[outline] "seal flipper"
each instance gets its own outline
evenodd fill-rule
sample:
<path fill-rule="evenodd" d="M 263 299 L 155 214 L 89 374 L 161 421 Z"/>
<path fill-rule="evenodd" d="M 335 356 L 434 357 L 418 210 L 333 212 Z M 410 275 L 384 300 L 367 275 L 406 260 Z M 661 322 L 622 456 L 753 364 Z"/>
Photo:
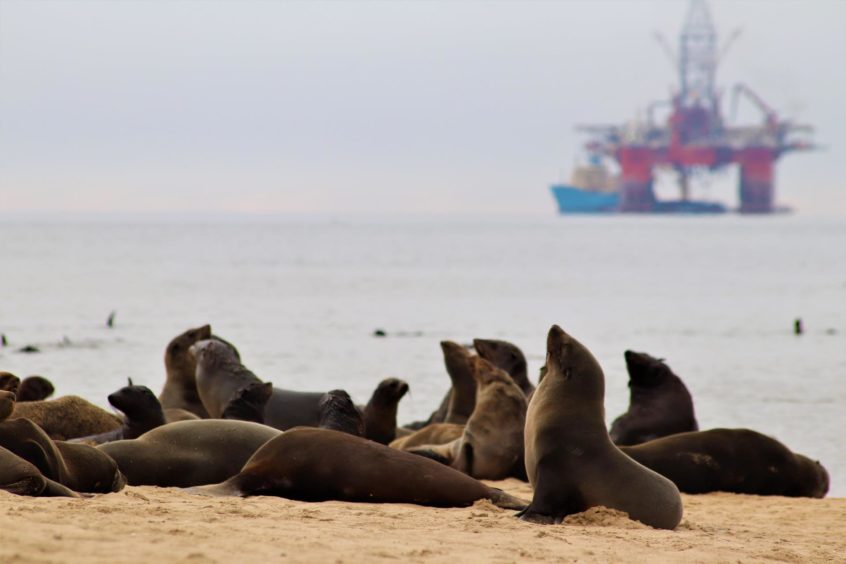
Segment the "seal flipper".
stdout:
<path fill-rule="evenodd" d="M 509 494 L 498 488 L 490 487 L 489 490 L 490 496 L 489 498 L 494 505 L 501 508 L 515 510 L 522 510 L 521 513 L 525 511 L 529 506 L 528 502 Z"/>
<path fill-rule="evenodd" d="M 40 496 L 47 497 L 67 497 L 82 498 L 83 496 L 61 484 L 45 477 L 46 485 Z"/>
<path fill-rule="evenodd" d="M 515 515 L 522 520 L 542 524 L 560 524 L 566 516 L 583 511 L 587 508 L 584 503 L 580 492 L 574 488 L 569 488 L 565 491 L 561 491 L 560 487 L 551 488 L 550 484 L 556 484 L 559 478 L 555 473 L 550 471 L 548 466 L 542 465 L 537 469 L 537 474 L 533 483 L 535 487 L 534 495 L 531 503 L 526 509 Z"/>
<path fill-rule="evenodd" d="M 434 460 L 445 465 L 450 466 L 456 461 L 461 442 L 461 436 L 459 438 L 442 445 L 422 445 L 407 450 L 406 452 Z"/>
<path fill-rule="evenodd" d="M 185 491 L 190 494 L 212 496 L 220 497 L 225 496 L 235 496 L 246 497 L 247 495 L 242 489 L 238 480 L 239 474 L 229 479 L 217 484 L 204 485 L 185 488 Z"/>

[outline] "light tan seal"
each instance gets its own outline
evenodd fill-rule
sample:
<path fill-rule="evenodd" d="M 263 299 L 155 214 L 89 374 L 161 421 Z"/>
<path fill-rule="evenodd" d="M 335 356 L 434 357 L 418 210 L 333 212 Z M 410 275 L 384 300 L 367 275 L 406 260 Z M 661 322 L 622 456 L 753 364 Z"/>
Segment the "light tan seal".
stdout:
<path fill-rule="evenodd" d="M 465 425 L 446 423 L 435 423 L 426 426 L 419 430 L 411 434 L 396 439 L 390 443 L 389 447 L 401 450 L 405 450 L 423 445 L 441 445 L 449 443 L 461 437 L 464 431 Z"/>
<path fill-rule="evenodd" d="M 525 431 L 525 458 L 527 474 L 534 490 L 534 497 L 529 507 L 520 514 L 522 519 L 540 523 L 560 522 L 568 515 L 596 506 L 603 506 L 625 512 L 633 519 L 655 528 L 674 529 L 682 519 L 683 509 L 679 491 L 671 481 L 639 464 L 621 452 L 610 440 L 604 423 L 604 374 L 590 351 L 556 325 L 549 332 L 547 342 L 546 374 L 536 390 L 529 405 Z"/>
<path fill-rule="evenodd" d="M 14 410 L 9 419 L 27 418 L 43 429 L 51 439 L 64 440 L 103 433 L 121 428 L 124 422 L 118 417 L 78 396 L 64 396 L 54 400 L 37 401 L 21 403 L 17 403 Z"/>

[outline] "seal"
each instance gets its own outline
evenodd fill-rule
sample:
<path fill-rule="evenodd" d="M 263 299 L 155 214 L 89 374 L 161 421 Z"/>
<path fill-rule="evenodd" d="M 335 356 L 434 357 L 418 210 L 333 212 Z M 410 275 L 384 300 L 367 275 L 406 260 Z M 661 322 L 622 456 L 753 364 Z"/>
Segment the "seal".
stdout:
<path fill-rule="evenodd" d="M 528 408 L 525 431 L 525 459 L 527 475 L 534 489 L 532 503 L 520 515 L 522 519 L 540 523 L 560 522 L 566 516 L 599 505 L 625 512 L 633 519 L 655 528 L 674 529 L 682 518 L 683 509 L 679 491 L 671 481 L 634 461 L 619 450 L 610 440 L 604 422 L 604 376 L 599 364 L 587 348 L 556 325 L 550 329 L 547 340 L 546 374 L 534 393 Z"/>
<path fill-rule="evenodd" d="M 411 434 L 396 439 L 390 443 L 389 447 L 401 450 L 407 450 L 411 448 L 426 445 L 441 445 L 449 443 L 461 437 L 464 431 L 464 425 L 444 423 L 433 423 Z"/>
<path fill-rule="evenodd" d="M 200 398 L 209 416 L 216 418 L 221 416 L 223 410 L 236 392 L 251 383 L 261 383 L 261 380 L 241 363 L 240 358 L 227 347 L 215 340 L 205 340 L 195 343 L 190 350 L 196 362 L 196 383 Z M 320 420 L 319 401 L 325 395 L 321 392 L 297 392 L 274 387 L 273 392 L 265 407 L 265 424 L 280 430 L 286 430 L 296 426 L 318 426 Z"/>
<path fill-rule="evenodd" d="M 222 411 L 221 418 L 248 421 L 264 424 L 264 414 L 266 405 L 273 393 L 273 387 L 272 383 L 252 382 L 234 393 L 232 397 Z"/>
<path fill-rule="evenodd" d="M 0 372 L 0 391 L 6 391 L 8 392 L 17 393 L 20 383 L 20 379 L 12 373 L 6 372 Z"/>
<path fill-rule="evenodd" d="M 110 442 L 95 447 L 114 459 L 129 485 L 153 485 L 163 487 L 185 487 L 220 482 L 238 473 L 244 464 L 261 445 L 281 433 L 277 430 L 257 423 L 233 420 L 211 419 L 170 423 L 152 430 L 137 439 Z"/>
<path fill-rule="evenodd" d="M 165 424 L 166 420 L 161 404 L 153 392 L 147 386 L 133 385 L 131 378 L 129 384 L 108 396 L 109 403 L 124 414 L 124 423 L 120 428 L 100 434 L 73 439 L 71 442 L 85 443 L 95 445 L 117 440 L 137 438 L 148 431 Z"/>
<path fill-rule="evenodd" d="M 744 494 L 823 498 L 829 490 L 829 474 L 820 463 L 800 454 L 794 453 L 779 441 L 748 429 L 721 429 L 681 433 L 646 442 L 638 445 L 620 448 L 624 453 L 641 464 L 668 478 L 684 493 L 696 494 L 720 491 Z"/>
<path fill-rule="evenodd" d="M 678 433 L 698 430 L 691 395 L 682 381 L 663 361 L 644 353 L 627 350 L 624 354 L 629 375 L 630 401 L 628 411 L 615 419 L 612 424 L 610 434 L 612 441 L 619 446 L 624 445 L 634 445 L 657 438 Z"/>
<path fill-rule="evenodd" d="M 0 489 L 14 494 L 26 496 L 49 496 L 80 497 L 80 495 L 60 484 L 43 476 L 37 467 L 4 448 L 0 446 Z"/>
<path fill-rule="evenodd" d="M 405 381 L 394 378 L 389 378 L 380 382 L 364 409 L 365 436 L 369 439 L 387 445 L 396 438 L 397 428 L 397 412 L 399 402 L 409 390 L 409 386 Z"/>
<path fill-rule="evenodd" d="M 37 401 L 21 403 L 17 403 L 14 410 L 9 419 L 25 418 L 29 419 L 44 430 L 51 439 L 63 440 L 94 435 L 118 429 L 122 426 L 123 422 L 116 416 L 89 402 L 78 396 L 64 396 L 54 400 Z"/>
<path fill-rule="evenodd" d="M 78 492 L 107 493 L 120 490 L 125 483 L 114 462 L 106 455 L 87 445 L 74 445 L 63 451 L 66 444 L 52 441 L 42 429 L 28 419 L 13 419 L 0 423 L 0 445 L 38 468 L 39 472 L 47 478 Z"/>
<path fill-rule="evenodd" d="M 213 334 L 210 325 L 205 325 L 197 328 L 189 329 L 171 340 L 166 348 L 164 358 L 167 377 L 159 398 L 164 409 L 181 409 L 191 412 L 201 418 L 205 418 L 209 416 L 202 404 L 197 391 L 195 380 L 196 365 L 193 357 L 188 353 L 190 346 L 201 340 L 214 339 L 230 347 L 236 357 L 239 357 L 237 349 L 225 340 Z"/>
<path fill-rule="evenodd" d="M 359 409 L 355 406 L 347 392 L 343 390 L 333 390 L 326 393 L 319 402 L 320 414 L 319 428 L 330 429 L 361 437 L 365 436 L 365 422 Z"/>
<path fill-rule="evenodd" d="M 524 447 L 524 431 L 527 408 L 526 396 L 508 373 L 479 356 L 471 358 L 473 376 L 477 383 L 476 402 L 475 408 L 464 429 L 461 437 L 445 445 L 427 445 L 404 449 L 408 452 L 428 457 L 450 466 L 475 478 L 497 480 L 513 476 L 525 478 L 523 453 Z"/>
<path fill-rule="evenodd" d="M 14 393 L 8 391 L 0 390 L 0 422 L 4 421 L 11 415 L 14 410 L 16 402 L 16 397 Z"/>
<path fill-rule="evenodd" d="M 17 393 L 17 402 L 39 401 L 44 400 L 53 395 L 55 390 L 53 384 L 47 379 L 43 377 L 34 375 L 23 379 L 20 383 Z"/>
<path fill-rule="evenodd" d="M 524 354 L 517 346 L 507 341 L 491 339 L 477 339 L 473 340 L 474 348 L 481 357 L 508 373 L 528 398 L 533 392 L 535 387 L 528 378 L 527 362 Z"/>
<path fill-rule="evenodd" d="M 220 484 L 190 489 L 192 493 L 245 496 L 260 495 L 273 495 L 301 501 L 324 501 L 333 500 L 378 503 L 411 503 L 421 505 L 444 507 L 468 506 L 481 499 L 489 499 L 499 506 L 512 509 L 525 508 L 525 503 L 453 469 L 425 458 L 402 452 L 363 438 L 328 429 L 298 428 L 281 434 L 258 449 L 238 474 Z"/>

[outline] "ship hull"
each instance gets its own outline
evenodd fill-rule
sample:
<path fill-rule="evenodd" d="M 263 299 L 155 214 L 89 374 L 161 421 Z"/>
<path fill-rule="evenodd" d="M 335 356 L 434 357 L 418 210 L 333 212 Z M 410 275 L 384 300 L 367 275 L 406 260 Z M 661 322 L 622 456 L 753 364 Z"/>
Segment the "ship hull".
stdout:
<path fill-rule="evenodd" d="M 551 191 L 558 205 L 560 214 L 609 214 L 620 213 L 620 198 L 617 193 L 597 192 L 581 189 L 570 185 L 559 184 L 551 186 Z M 721 214 L 727 211 L 726 207 L 719 203 L 713 202 L 672 200 L 674 201 L 656 201 L 650 210 L 641 210 L 641 213 L 678 214 Z"/>

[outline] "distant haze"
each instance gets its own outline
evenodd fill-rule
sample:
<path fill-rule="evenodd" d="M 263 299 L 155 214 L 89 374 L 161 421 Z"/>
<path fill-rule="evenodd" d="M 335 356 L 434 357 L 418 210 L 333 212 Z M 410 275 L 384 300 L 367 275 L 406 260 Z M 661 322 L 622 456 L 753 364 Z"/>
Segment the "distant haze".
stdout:
<path fill-rule="evenodd" d="M 657 29 L 675 43 L 687 11 L 688 1 L 457 2 L 37 1 L 0 0 L 0 212 L 70 212 L 555 213 L 547 185 L 567 177 L 585 139 L 573 129 L 577 123 L 622 123 L 635 117 L 652 100 L 666 98 L 676 83 L 675 72 L 651 35 Z M 743 80 L 784 116 L 812 124 L 825 151 L 786 155 L 777 166 L 777 199 L 806 213 L 846 213 L 846 1 L 710 1 L 710 7 L 723 41 L 736 26 L 744 29 L 717 75 L 726 92 L 723 112 L 727 115 L 730 85 Z M 728 172 L 694 193 L 736 203 L 736 173 Z M 743 102 L 740 117 L 747 122 L 760 120 L 751 104 Z"/>

